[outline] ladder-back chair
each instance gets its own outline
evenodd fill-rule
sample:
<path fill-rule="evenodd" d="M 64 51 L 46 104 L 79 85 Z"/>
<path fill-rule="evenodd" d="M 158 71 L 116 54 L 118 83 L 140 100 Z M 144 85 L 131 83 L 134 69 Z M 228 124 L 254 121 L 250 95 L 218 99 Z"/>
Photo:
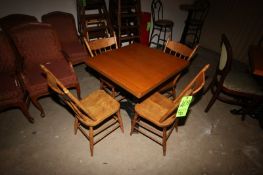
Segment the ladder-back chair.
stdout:
<path fill-rule="evenodd" d="M 196 45 L 193 49 L 181 43 L 170 40 L 168 40 L 165 45 L 163 52 L 168 54 L 173 55 L 178 58 L 183 59 L 189 62 L 190 62 L 196 53 L 197 49 L 198 49 L 199 45 Z M 167 94 L 167 97 L 171 97 L 174 99 L 176 95 L 176 84 L 181 76 L 181 73 L 180 73 L 176 75 L 176 77 L 172 80 L 168 81 L 165 85 L 160 88 L 159 92 Z"/>
<path fill-rule="evenodd" d="M 120 113 L 120 104 L 108 94 L 102 90 L 97 90 L 91 93 L 87 96 L 82 99 L 83 100 L 78 100 L 56 77 L 43 65 L 40 66 L 46 75 L 48 85 L 60 98 L 63 102 L 67 104 L 73 111 L 75 115 L 74 132 L 76 135 L 78 128 L 90 142 L 90 152 L 92 157 L 93 155 L 94 145 L 100 141 L 119 127 L 120 127 L 122 132 L 124 132 L 122 120 Z M 94 138 L 100 134 L 100 136 L 95 142 Z M 86 128 L 88 129 L 88 133 L 86 132 Z"/>
<path fill-rule="evenodd" d="M 142 103 L 136 104 L 135 109 L 135 114 L 132 121 L 131 130 L 130 136 L 136 130 L 162 146 L 163 148 L 163 155 L 166 156 L 166 142 L 175 127 L 177 132 L 178 119 L 176 115 L 177 110 L 181 100 L 185 96 L 193 96 L 199 92 L 203 87 L 205 83 L 205 73 L 209 66 L 210 65 L 205 65 L 203 68 L 195 77 L 182 91 L 173 101 L 157 92 L 155 93 L 144 101 Z M 155 136 L 162 139 L 161 141 L 156 138 Z M 138 125 L 138 127 L 135 126 Z"/>
<path fill-rule="evenodd" d="M 113 37 L 103 38 L 95 40 L 89 41 L 84 37 L 84 41 L 86 45 L 91 57 L 95 59 L 96 59 L 96 56 L 105 52 L 110 51 L 114 49 L 118 49 L 118 46 L 116 37 L 115 32 Z M 100 89 L 102 89 L 109 93 L 114 98 L 119 96 L 120 94 L 120 93 L 116 91 L 116 87 L 108 80 L 105 79 L 107 78 L 100 78 Z M 122 97 L 119 99 L 121 100 L 124 98 Z"/>

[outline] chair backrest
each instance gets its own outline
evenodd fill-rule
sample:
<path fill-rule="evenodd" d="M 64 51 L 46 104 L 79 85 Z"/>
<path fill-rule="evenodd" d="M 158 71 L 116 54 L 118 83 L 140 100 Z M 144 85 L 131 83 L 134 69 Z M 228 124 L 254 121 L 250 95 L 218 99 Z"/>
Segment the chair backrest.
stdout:
<path fill-rule="evenodd" d="M 232 48 L 228 39 L 225 34 L 222 34 L 221 39 L 221 53 L 219 61 L 217 68 L 216 75 L 217 77 L 215 78 L 220 78 L 221 80 L 222 84 L 226 76 L 229 72 L 231 70 L 231 66 L 233 57 Z"/>
<path fill-rule="evenodd" d="M 27 23 L 29 24 L 24 24 L 11 29 L 10 34 L 14 42 L 19 53 L 23 59 L 24 69 L 41 64 L 54 60 L 62 59 L 66 59 L 61 51 L 61 45 L 59 41 L 58 37 L 51 25 L 42 23 Z"/>
<path fill-rule="evenodd" d="M 199 46 L 200 45 L 196 45 L 193 49 L 181 43 L 173 41 L 168 39 L 164 48 L 163 52 L 166 53 L 173 55 L 174 55 L 179 58 L 183 59 L 190 62 L 192 58 L 195 54 Z"/>
<path fill-rule="evenodd" d="M 196 0 L 194 3 L 194 9 L 191 14 L 191 20 L 195 23 L 201 24 L 202 25 L 206 17 L 207 17 L 210 5 L 209 1 L 207 0 Z"/>
<path fill-rule="evenodd" d="M 42 16 L 42 22 L 46 23 L 51 24 L 56 31 L 63 46 L 63 43 L 70 43 L 73 41 L 78 41 L 78 35 L 76 27 L 75 20 L 73 15 L 69 13 L 59 11 L 55 11 L 46 14 Z"/>
<path fill-rule="evenodd" d="M 90 41 L 88 41 L 84 36 L 84 40 L 85 44 L 86 45 L 91 56 L 92 57 L 93 57 L 104 52 L 115 49 L 118 49 L 118 46 L 116 37 L 115 32 L 113 37 L 104 38 Z"/>
<path fill-rule="evenodd" d="M 12 44 L 10 40 L 3 31 L 0 31 L 0 72 L 3 73 L 7 73 L 14 74 L 16 71 L 16 67 L 17 61 L 15 51 Z"/>
<path fill-rule="evenodd" d="M 153 23 L 158 20 L 162 20 L 163 18 L 163 5 L 161 1 L 162 0 L 152 0 L 151 6 L 151 10 L 152 18 Z"/>
<path fill-rule="evenodd" d="M 1 18 L 0 21 L 0 26 L 5 32 L 9 32 L 11 28 L 12 28 L 19 25 L 32 22 L 38 22 L 37 18 L 34 16 L 32 16 L 24 14 L 11 14 Z"/>
<path fill-rule="evenodd" d="M 204 87 L 205 83 L 205 73 L 209 67 L 210 65 L 208 64 L 204 66 L 200 71 L 193 79 L 181 92 L 176 98 L 173 102 L 175 103 L 174 107 L 167 112 L 167 115 L 165 115 L 158 121 L 161 122 L 162 122 L 166 120 L 175 109 L 177 109 L 180 103 L 181 99 L 185 96 L 194 96 L 196 94 Z"/>
<path fill-rule="evenodd" d="M 48 86 L 60 97 L 62 101 L 66 103 L 75 113 L 79 120 L 84 121 L 90 121 L 88 120 L 96 121 L 96 117 L 91 115 L 90 114 L 87 110 L 73 94 L 56 78 L 53 73 L 48 70 L 45 66 L 41 64 L 40 66 L 46 76 Z"/>

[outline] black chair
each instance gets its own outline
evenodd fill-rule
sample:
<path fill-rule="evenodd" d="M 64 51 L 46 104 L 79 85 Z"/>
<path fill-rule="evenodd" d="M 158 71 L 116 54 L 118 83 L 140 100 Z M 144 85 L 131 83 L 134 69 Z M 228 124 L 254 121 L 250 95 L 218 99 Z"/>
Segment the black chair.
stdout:
<path fill-rule="evenodd" d="M 206 18 L 207 17 L 210 6 L 210 4 L 208 0 L 196 0 L 193 5 L 182 5 L 179 7 L 183 10 L 184 10 L 188 11 L 188 15 L 186 21 L 185 20 L 185 25 L 180 42 L 185 44 L 189 46 L 189 47 L 193 47 L 197 44 L 199 43 L 200 38 L 203 25 Z"/>
<path fill-rule="evenodd" d="M 172 33 L 173 25 L 173 21 L 165 19 L 163 19 L 163 6 L 161 0 L 153 0 L 151 4 L 151 12 L 153 24 L 153 27 L 150 38 L 149 46 L 154 45 L 156 45 L 157 48 L 161 47 L 163 49 L 164 46 L 166 42 L 166 36 L 168 36 L 170 37 L 170 40 L 172 40 Z M 163 37 L 161 38 L 162 33 L 163 33 Z M 167 33 L 171 33 L 168 35 L 167 34 Z M 157 40 L 155 39 L 157 36 Z"/>
<path fill-rule="evenodd" d="M 207 89 L 207 90 L 211 90 L 213 95 L 206 108 L 204 112 L 208 112 L 217 99 L 223 102 L 231 104 L 240 106 L 242 108 L 238 109 L 231 110 L 232 113 L 242 115 L 242 120 L 244 120 L 246 115 L 252 116 L 253 118 L 255 109 L 254 107 L 258 104 L 263 102 L 263 89 L 254 78 L 247 69 L 242 69 L 245 65 L 240 63 L 238 64 L 232 64 L 233 60 L 232 48 L 229 41 L 223 33 L 222 37 L 221 48 L 221 54 L 220 59 L 218 63 L 217 69 L 213 79 Z"/>

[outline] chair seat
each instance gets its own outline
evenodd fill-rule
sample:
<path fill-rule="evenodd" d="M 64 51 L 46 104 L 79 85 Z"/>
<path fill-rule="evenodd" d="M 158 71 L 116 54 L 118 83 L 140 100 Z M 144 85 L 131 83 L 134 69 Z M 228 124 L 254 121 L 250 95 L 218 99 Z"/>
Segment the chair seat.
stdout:
<path fill-rule="evenodd" d="M 168 126 L 168 125 L 172 124 L 175 119 L 175 117 L 170 117 L 166 120 L 165 121 L 160 123 L 159 121 L 160 119 L 174 108 L 175 104 L 169 99 L 157 92 L 157 93 L 154 94 L 141 103 L 136 105 L 135 108 L 135 110 L 139 115 L 147 120 L 148 120 L 160 127 Z"/>
<path fill-rule="evenodd" d="M 24 72 L 25 84 L 25 85 L 30 93 L 31 96 L 35 94 L 38 94 L 42 92 L 48 92 L 48 86 L 45 78 L 39 66 L 33 66 L 29 68 Z M 53 60 L 44 64 L 46 66 L 52 71 L 65 86 L 68 87 L 72 85 L 76 82 L 76 76 L 72 70 L 71 70 L 68 62 L 64 59 L 60 59 L 56 60 Z"/>
<path fill-rule="evenodd" d="M 24 94 L 15 77 L 15 75 L 6 74 L 2 73 L 0 76 L 0 81 L 3 82 L 1 86 L 0 87 L 0 100 L 1 102 L 9 100 L 13 101 L 17 99 L 19 99 L 20 96 L 22 100 L 23 98 Z"/>
<path fill-rule="evenodd" d="M 173 21 L 164 19 L 163 20 L 159 20 L 155 21 L 155 25 L 161 27 L 172 27 L 173 25 Z"/>
<path fill-rule="evenodd" d="M 80 101 L 81 103 L 84 107 L 89 113 L 91 115 L 95 118 L 96 118 L 96 121 L 92 121 L 88 117 L 86 121 L 90 126 L 94 126 L 98 124 L 104 120 L 105 119 L 114 114 L 119 110 L 120 106 L 120 104 L 108 94 L 105 91 L 101 90 L 97 90 L 93 92 Z"/>
<path fill-rule="evenodd" d="M 254 95 L 263 96 L 263 87 L 261 87 L 249 73 L 242 71 L 237 71 L 231 70 L 229 74 L 227 76 L 224 82 L 223 86 L 230 90 L 237 91 L 237 92 L 249 94 Z"/>
<path fill-rule="evenodd" d="M 69 58 L 69 59 L 72 63 L 73 64 L 83 62 L 88 56 L 88 54 L 84 47 L 80 44 L 82 43 L 76 42 L 73 42 L 64 44 L 63 42 L 62 47 L 63 51 L 66 53 Z"/>

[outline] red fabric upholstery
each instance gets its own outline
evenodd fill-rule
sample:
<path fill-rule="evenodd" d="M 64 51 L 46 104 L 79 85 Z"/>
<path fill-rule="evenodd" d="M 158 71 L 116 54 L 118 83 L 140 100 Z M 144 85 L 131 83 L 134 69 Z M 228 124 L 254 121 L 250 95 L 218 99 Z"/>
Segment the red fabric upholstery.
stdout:
<path fill-rule="evenodd" d="M 2 29 L 6 32 L 7 32 L 12 28 L 19 25 L 32 22 L 36 22 L 38 21 L 36 17 L 24 14 L 12 14 L 5 16 L 0 19 L 0 25 Z"/>
<path fill-rule="evenodd" d="M 33 117 L 32 119 L 28 111 L 28 95 L 22 86 L 22 85 L 19 81 L 17 74 L 16 59 L 16 55 L 10 42 L 10 41 L 4 33 L 0 31 L 0 80 L 1 84 L 0 89 L 0 110 L 4 110 L 8 108 L 15 107 L 19 107 L 22 111 L 27 119 L 31 122 L 33 122 Z"/>
<path fill-rule="evenodd" d="M 63 12 L 56 11 L 43 15 L 42 18 L 42 22 L 48 23 L 52 25 L 56 31 L 59 37 L 59 39 L 61 43 L 63 51 L 67 54 L 68 58 L 72 63 L 73 65 L 78 64 L 84 61 L 88 55 L 86 50 L 81 43 L 79 39 L 77 31 L 75 22 L 74 17 L 72 14 Z"/>
<path fill-rule="evenodd" d="M 64 84 L 68 88 L 76 88 L 80 98 L 80 89 L 78 81 L 73 69 L 71 63 L 66 60 L 61 50 L 61 46 L 57 34 L 51 25 L 42 23 L 28 23 L 14 28 L 9 32 L 16 46 L 19 53 L 23 59 L 24 63 L 22 64 L 24 65 L 22 73 L 26 89 L 29 91 L 29 94 L 34 105 L 41 111 L 41 115 L 44 116 L 44 111 L 41 105 L 36 101 L 40 97 L 49 94 L 48 88 L 46 80 L 43 76 L 42 72 L 40 68 L 40 64 L 44 64 L 51 69 L 54 73 Z"/>

